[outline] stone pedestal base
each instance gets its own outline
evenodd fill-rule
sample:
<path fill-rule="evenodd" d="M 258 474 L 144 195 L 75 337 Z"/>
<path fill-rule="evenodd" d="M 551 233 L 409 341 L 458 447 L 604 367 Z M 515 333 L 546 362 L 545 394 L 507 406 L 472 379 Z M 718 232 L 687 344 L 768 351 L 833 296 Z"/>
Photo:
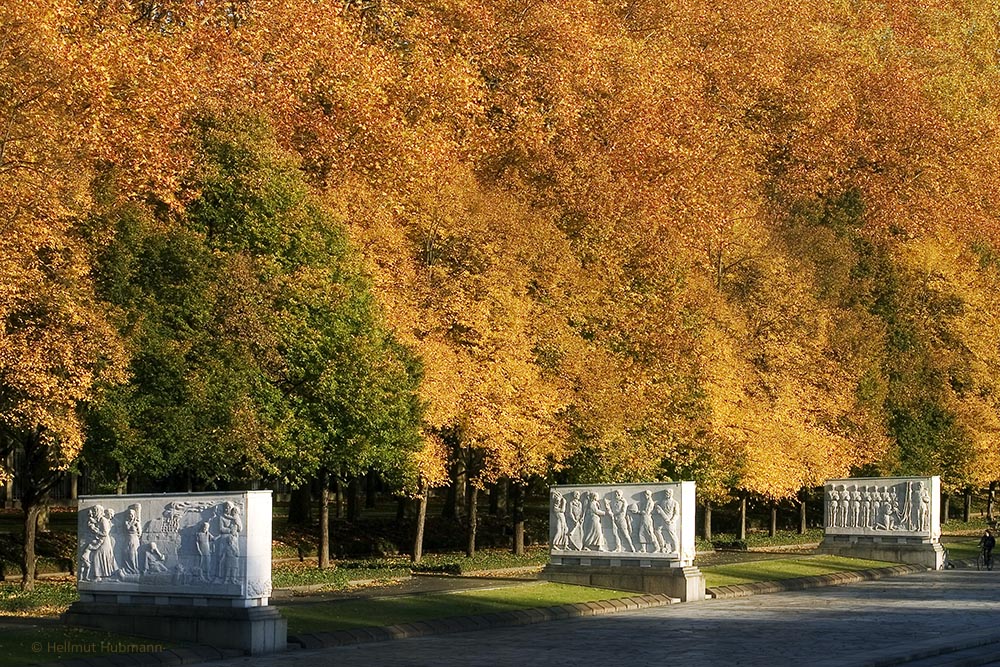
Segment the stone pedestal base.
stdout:
<path fill-rule="evenodd" d="M 640 567 L 565 565 L 548 564 L 542 571 L 540 577 L 548 581 L 653 594 L 662 594 L 685 601 L 703 600 L 705 596 L 705 579 L 699 568 L 695 566 L 679 567 Z"/>
<path fill-rule="evenodd" d="M 246 608 L 113 603 L 80 601 L 73 604 L 62 616 L 63 622 L 72 625 L 102 629 L 119 633 L 161 639 L 169 641 L 198 643 L 220 648 L 238 649 L 253 655 L 284 651 L 287 647 L 287 622 L 275 607 L 265 606 Z"/>
<path fill-rule="evenodd" d="M 888 538 L 865 536 L 828 536 L 824 538 L 818 549 L 819 553 L 910 564 L 926 567 L 933 570 L 938 570 L 944 568 L 945 556 L 943 547 L 938 542 L 925 542 L 918 538 Z"/>

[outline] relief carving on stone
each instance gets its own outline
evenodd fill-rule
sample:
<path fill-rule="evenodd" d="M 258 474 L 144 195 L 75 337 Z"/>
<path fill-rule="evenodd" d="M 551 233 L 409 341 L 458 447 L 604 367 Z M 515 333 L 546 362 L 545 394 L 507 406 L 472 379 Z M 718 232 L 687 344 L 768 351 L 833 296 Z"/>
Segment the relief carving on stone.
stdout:
<path fill-rule="evenodd" d="M 168 583 L 175 586 L 213 586 L 239 583 L 241 548 L 240 537 L 243 530 L 243 508 L 234 500 L 216 501 L 169 501 L 160 507 L 159 516 L 142 524 L 142 504 L 134 503 L 118 514 L 98 503 L 80 510 L 86 537 L 81 536 L 78 577 L 81 582 L 142 582 Z"/>
<path fill-rule="evenodd" d="M 564 491 L 556 487 L 551 492 L 550 518 L 553 532 L 552 550 L 567 552 L 603 552 L 618 553 L 680 555 L 681 543 L 679 530 L 680 506 L 671 488 L 653 490 L 649 489 L 630 489 L 628 496 L 621 488 L 610 487 L 606 490 L 575 490 Z"/>
<path fill-rule="evenodd" d="M 923 533 L 931 531 L 932 511 L 932 497 L 929 479 L 875 479 L 837 480 L 825 484 L 825 527 L 840 532 L 900 532 Z"/>

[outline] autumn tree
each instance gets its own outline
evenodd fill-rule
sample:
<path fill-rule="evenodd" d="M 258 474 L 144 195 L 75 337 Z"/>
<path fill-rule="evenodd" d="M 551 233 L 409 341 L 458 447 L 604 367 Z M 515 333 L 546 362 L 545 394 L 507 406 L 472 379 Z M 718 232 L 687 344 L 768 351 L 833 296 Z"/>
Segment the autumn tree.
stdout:
<path fill-rule="evenodd" d="M 107 321 L 105 308 L 95 296 L 91 276 L 92 248 L 80 224 L 87 205 L 88 151 L 75 137 L 82 116 L 87 114 L 85 99 L 66 91 L 74 71 L 67 57 L 74 49 L 51 19 L 51 9 L 44 4 L 31 2 L 0 8 L 0 30 L 5 34 L 0 46 L 0 194 L 0 356 L 0 459 L 19 448 L 26 462 L 23 470 L 3 472 L 22 475 L 22 508 L 24 516 L 23 587 L 30 590 L 34 584 L 36 520 L 47 495 L 79 453 L 85 436 L 80 408 L 99 394 L 102 385 L 123 380 L 123 353 L 120 340 Z"/>

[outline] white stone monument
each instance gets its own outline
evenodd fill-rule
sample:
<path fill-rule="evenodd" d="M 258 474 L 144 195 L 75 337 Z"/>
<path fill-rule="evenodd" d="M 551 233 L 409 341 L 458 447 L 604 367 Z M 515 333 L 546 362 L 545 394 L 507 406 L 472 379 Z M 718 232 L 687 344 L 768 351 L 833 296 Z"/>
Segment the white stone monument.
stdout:
<path fill-rule="evenodd" d="M 824 538 L 820 551 L 865 558 L 923 565 L 938 570 L 944 565 L 944 553 L 940 543 L 940 478 L 936 476 L 915 477 L 854 478 L 828 480 L 824 485 Z"/>
<path fill-rule="evenodd" d="M 550 492 L 550 563 L 542 573 L 549 580 L 654 593 L 664 593 L 684 600 L 703 599 L 704 581 L 699 569 L 693 565 L 695 553 L 695 482 L 674 483 L 553 486 Z"/>
<path fill-rule="evenodd" d="M 63 617 L 66 622 L 121 632 L 242 649 L 255 654 L 286 649 L 287 624 L 268 602 L 271 590 L 271 491 L 161 495 L 84 496 L 79 499 L 77 566 L 80 598 Z"/>

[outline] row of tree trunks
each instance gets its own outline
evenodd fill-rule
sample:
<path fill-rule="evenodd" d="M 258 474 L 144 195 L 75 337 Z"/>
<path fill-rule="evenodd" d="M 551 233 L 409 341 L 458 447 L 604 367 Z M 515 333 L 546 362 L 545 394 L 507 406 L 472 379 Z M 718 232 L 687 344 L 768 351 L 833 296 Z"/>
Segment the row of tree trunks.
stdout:
<path fill-rule="evenodd" d="M 329 518 L 329 509 L 331 490 L 329 475 L 322 475 L 321 479 L 320 520 L 320 531 L 318 555 L 319 567 L 324 569 L 330 566 Z M 468 499 L 468 505 L 466 509 L 467 523 L 467 539 L 466 556 L 473 557 L 476 552 L 476 539 L 478 523 L 478 487 L 472 484 L 465 495 Z M 524 527 L 523 486 L 514 484 L 514 524 L 512 550 L 517 555 L 525 554 Z M 430 493 L 429 488 L 419 495 L 414 541 L 411 557 L 412 562 L 419 563 L 422 559 L 427 507 Z M 405 507 L 405 499 L 401 499 L 399 507 Z"/>
<path fill-rule="evenodd" d="M 703 515 L 701 536 L 706 541 L 712 541 L 712 519 L 713 507 L 711 501 L 706 501 L 703 505 Z M 797 529 L 798 534 L 804 534 L 807 530 L 807 502 L 804 497 L 798 501 L 799 513 L 799 519 Z M 746 498 L 741 498 L 739 508 L 739 524 L 738 531 L 739 539 L 745 539 L 746 533 L 746 515 L 747 509 Z M 769 536 L 774 537 L 777 531 L 777 518 L 778 504 L 771 504 L 770 511 Z"/>

